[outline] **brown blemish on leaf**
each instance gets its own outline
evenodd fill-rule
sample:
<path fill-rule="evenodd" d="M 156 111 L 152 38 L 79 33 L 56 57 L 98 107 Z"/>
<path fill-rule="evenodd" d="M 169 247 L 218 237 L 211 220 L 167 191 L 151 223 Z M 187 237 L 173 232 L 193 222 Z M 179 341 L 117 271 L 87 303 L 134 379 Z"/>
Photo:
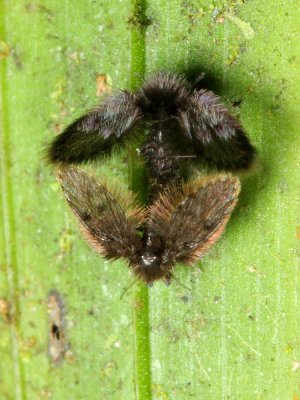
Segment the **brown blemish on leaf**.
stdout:
<path fill-rule="evenodd" d="M 6 322 L 10 322 L 11 320 L 10 304 L 9 303 L 6 299 L 2 298 L 0 300 L 0 315 L 2 315 L 6 321 Z"/>
<path fill-rule="evenodd" d="M 27 338 L 25 342 L 24 343 L 24 348 L 28 349 L 27 350 L 35 347 L 37 343 L 37 338 L 34 336 L 30 336 L 32 337 Z"/>
<path fill-rule="evenodd" d="M 48 332 L 49 341 L 48 352 L 51 361 L 55 364 L 59 363 L 65 356 L 68 348 L 68 344 L 66 338 L 65 325 L 64 320 L 65 312 L 63 303 L 61 295 L 55 290 L 54 290 L 49 293 L 47 305 L 48 305 L 48 313 L 49 317 Z"/>
<path fill-rule="evenodd" d="M 134 309 L 138 310 L 139 311 L 143 310 L 144 306 L 144 302 L 141 300 L 137 301 L 139 300 L 136 300 L 133 305 Z"/>
<path fill-rule="evenodd" d="M 112 92 L 111 91 L 111 78 L 109 75 L 103 74 L 97 74 L 96 79 L 96 96 L 100 96 L 103 94 Z"/>
<path fill-rule="evenodd" d="M 10 54 L 10 49 L 8 45 L 8 44 L 3 41 L 0 41 L 0 60 L 1 60 L 9 56 Z"/>

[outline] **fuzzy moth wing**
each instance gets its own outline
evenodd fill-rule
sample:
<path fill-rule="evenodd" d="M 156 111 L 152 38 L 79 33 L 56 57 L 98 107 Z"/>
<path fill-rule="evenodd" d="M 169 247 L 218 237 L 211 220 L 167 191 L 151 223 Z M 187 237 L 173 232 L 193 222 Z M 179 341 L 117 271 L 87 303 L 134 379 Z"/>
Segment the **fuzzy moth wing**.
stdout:
<path fill-rule="evenodd" d="M 120 91 L 108 97 L 101 105 L 76 120 L 54 139 L 47 151 L 48 160 L 52 163 L 59 163 L 63 164 L 80 163 L 109 155 L 115 146 L 122 146 L 129 133 L 135 126 L 140 118 L 140 110 L 135 104 L 133 95 L 126 91 Z"/>
<path fill-rule="evenodd" d="M 129 198 L 123 199 L 123 207 L 106 187 L 84 172 L 74 167 L 64 167 L 59 172 L 59 179 L 65 196 L 70 206 L 80 223 L 84 235 L 89 243 L 100 253 L 109 259 L 116 259 L 124 257 L 134 262 L 135 255 L 142 245 L 141 239 L 136 230 L 145 217 L 145 212 L 142 208 L 138 208 L 133 197 Z"/>
<path fill-rule="evenodd" d="M 160 196 L 150 209 L 150 226 L 154 233 L 160 236 L 164 241 L 164 251 L 162 256 L 163 264 L 167 267 L 175 262 L 192 263 L 201 258 L 220 237 L 223 232 L 233 210 L 237 202 L 240 186 L 238 178 L 222 175 L 208 178 L 203 181 L 193 182 L 184 185 L 180 188 L 169 188 L 165 192 L 160 194 Z"/>
<path fill-rule="evenodd" d="M 254 160 L 256 152 L 238 121 L 233 117 L 221 102 L 219 97 L 212 92 L 202 89 L 193 93 L 190 97 L 187 107 L 179 112 L 178 119 L 183 129 L 193 142 L 195 151 L 208 166 L 222 170 L 233 171 L 246 169 L 250 167 Z"/>

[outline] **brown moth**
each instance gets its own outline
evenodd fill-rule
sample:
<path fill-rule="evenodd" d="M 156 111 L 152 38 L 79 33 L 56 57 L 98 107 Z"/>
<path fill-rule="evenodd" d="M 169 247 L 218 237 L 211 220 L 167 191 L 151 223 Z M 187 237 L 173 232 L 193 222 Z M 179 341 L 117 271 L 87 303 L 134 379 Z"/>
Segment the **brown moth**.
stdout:
<path fill-rule="evenodd" d="M 71 208 L 79 221 L 84 235 L 87 240 L 97 251 L 108 259 L 126 259 L 128 266 L 138 278 L 148 284 L 161 279 L 167 283 L 171 281 L 173 268 L 176 262 L 191 264 L 200 259 L 221 236 L 237 202 L 240 189 L 240 184 L 238 178 L 224 174 L 214 175 L 201 180 L 190 181 L 186 183 L 168 185 L 158 195 L 155 201 L 147 207 L 138 204 L 133 194 L 124 195 L 108 189 L 106 185 L 101 184 L 88 174 L 74 167 L 65 167 L 59 170 L 59 179 L 65 196 Z"/>

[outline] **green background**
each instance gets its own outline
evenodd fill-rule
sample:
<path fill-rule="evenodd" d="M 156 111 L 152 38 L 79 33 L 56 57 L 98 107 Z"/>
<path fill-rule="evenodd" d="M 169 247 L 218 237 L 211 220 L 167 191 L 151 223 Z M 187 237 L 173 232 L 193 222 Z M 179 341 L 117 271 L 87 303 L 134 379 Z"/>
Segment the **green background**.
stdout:
<path fill-rule="evenodd" d="M 145 37 L 137 27 L 132 8 L 135 2 L 126 0 L 94 1 L 0 1 L 1 113 L 1 167 L 0 354 L 0 399 L 163 399 L 261 399 L 300 400 L 299 275 L 299 201 L 299 79 L 299 8 L 296 1 L 161 1 L 149 0 L 146 13 L 149 19 Z M 43 148 L 66 125 L 99 101 L 96 95 L 96 74 L 108 74 L 114 88 L 128 88 L 136 85 L 134 72 L 144 73 L 144 60 L 146 76 L 161 69 L 194 74 L 205 72 L 207 81 L 233 110 L 243 124 L 259 154 L 257 166 L 251 174 L 242 177 L 242 191 L 239 203 L 222 238 L 203 261 L 192 268 L 177 265 L 175 272 L 177 279 L 192 290 L 188 290 L 174 282 L 169 288 L 159 281 L 149 291 L 149 308 L 147 308 L 147 289 L 139 286 L 128 291 L 120 301 L 120 296 L 133 279 L 123 262 L 107 262 L 86 245 L 50 168 L 43 159 Z M 55 366 L 48 359 L 49 325 L 47 307 L 48 292 L 55 289 L 62 295 L 65 311 L 64 324 L 69 346 L 65 359 Z M 104 165 L 95 164 L 90 168 L 104 180 L 121 182 L 126 188 L 129 180 L 126 153 L 114 157 Z"/>

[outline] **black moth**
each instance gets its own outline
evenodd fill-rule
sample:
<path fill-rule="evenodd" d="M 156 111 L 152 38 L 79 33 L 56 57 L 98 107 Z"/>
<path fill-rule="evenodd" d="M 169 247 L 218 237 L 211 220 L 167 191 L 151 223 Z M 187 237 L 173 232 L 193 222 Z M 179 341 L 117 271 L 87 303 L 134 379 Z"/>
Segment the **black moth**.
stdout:
<path fill-rule="evenodd" d="M 67 164 L 78 163 L 101 158 L 111 153 L 114 149 L 122 147 L 126 142 L 138 135 L 146 135 L 139 151 L 145 162 L 152 187 L 152 200 L 167 183 L 181 180 L 185 176 L 189 176 L 187 169 L 191 166 L 201 163 L 216 170 L 233 171 L 246 169 L 251 166 L 255 156 L 255 151 L 237 120 L 232 116 L 214 93 L 206 90 L 192 90 L 186 80 L 182 77 L 171 73 L 159 72 L 134 93 L 126 91 L 118 91 L 104 100 L 102 104 L 81 117 L 71 124 L 59 135 L 55 138 L 48 150 L 48 158 L 52 163 Z"/>
<path fill-rule="evenodd" d="M 129 266 L 137 277 L 149 285 L 156 280 L 163 279 L 168 285 L 172 277 L 172 270 L 176 262 L 191 264 L 202 257 L 220 237 L 236 204 L 240 188 L 238 178 L 222 174 L 205 178 L 204 180 L 192 181 L 175 186 L 171 184 L 166 186 L 159 194 L 154 202 L 148 207 L 139 205 L 132 194 L 125 195 L 109 189 L 84 172 L 74 167 L 65 167 L 60 170 L 59 177 L 65 196 L 80 223 L 84 235 L 90 244 L 108 259 L 126 258 Z"/>

